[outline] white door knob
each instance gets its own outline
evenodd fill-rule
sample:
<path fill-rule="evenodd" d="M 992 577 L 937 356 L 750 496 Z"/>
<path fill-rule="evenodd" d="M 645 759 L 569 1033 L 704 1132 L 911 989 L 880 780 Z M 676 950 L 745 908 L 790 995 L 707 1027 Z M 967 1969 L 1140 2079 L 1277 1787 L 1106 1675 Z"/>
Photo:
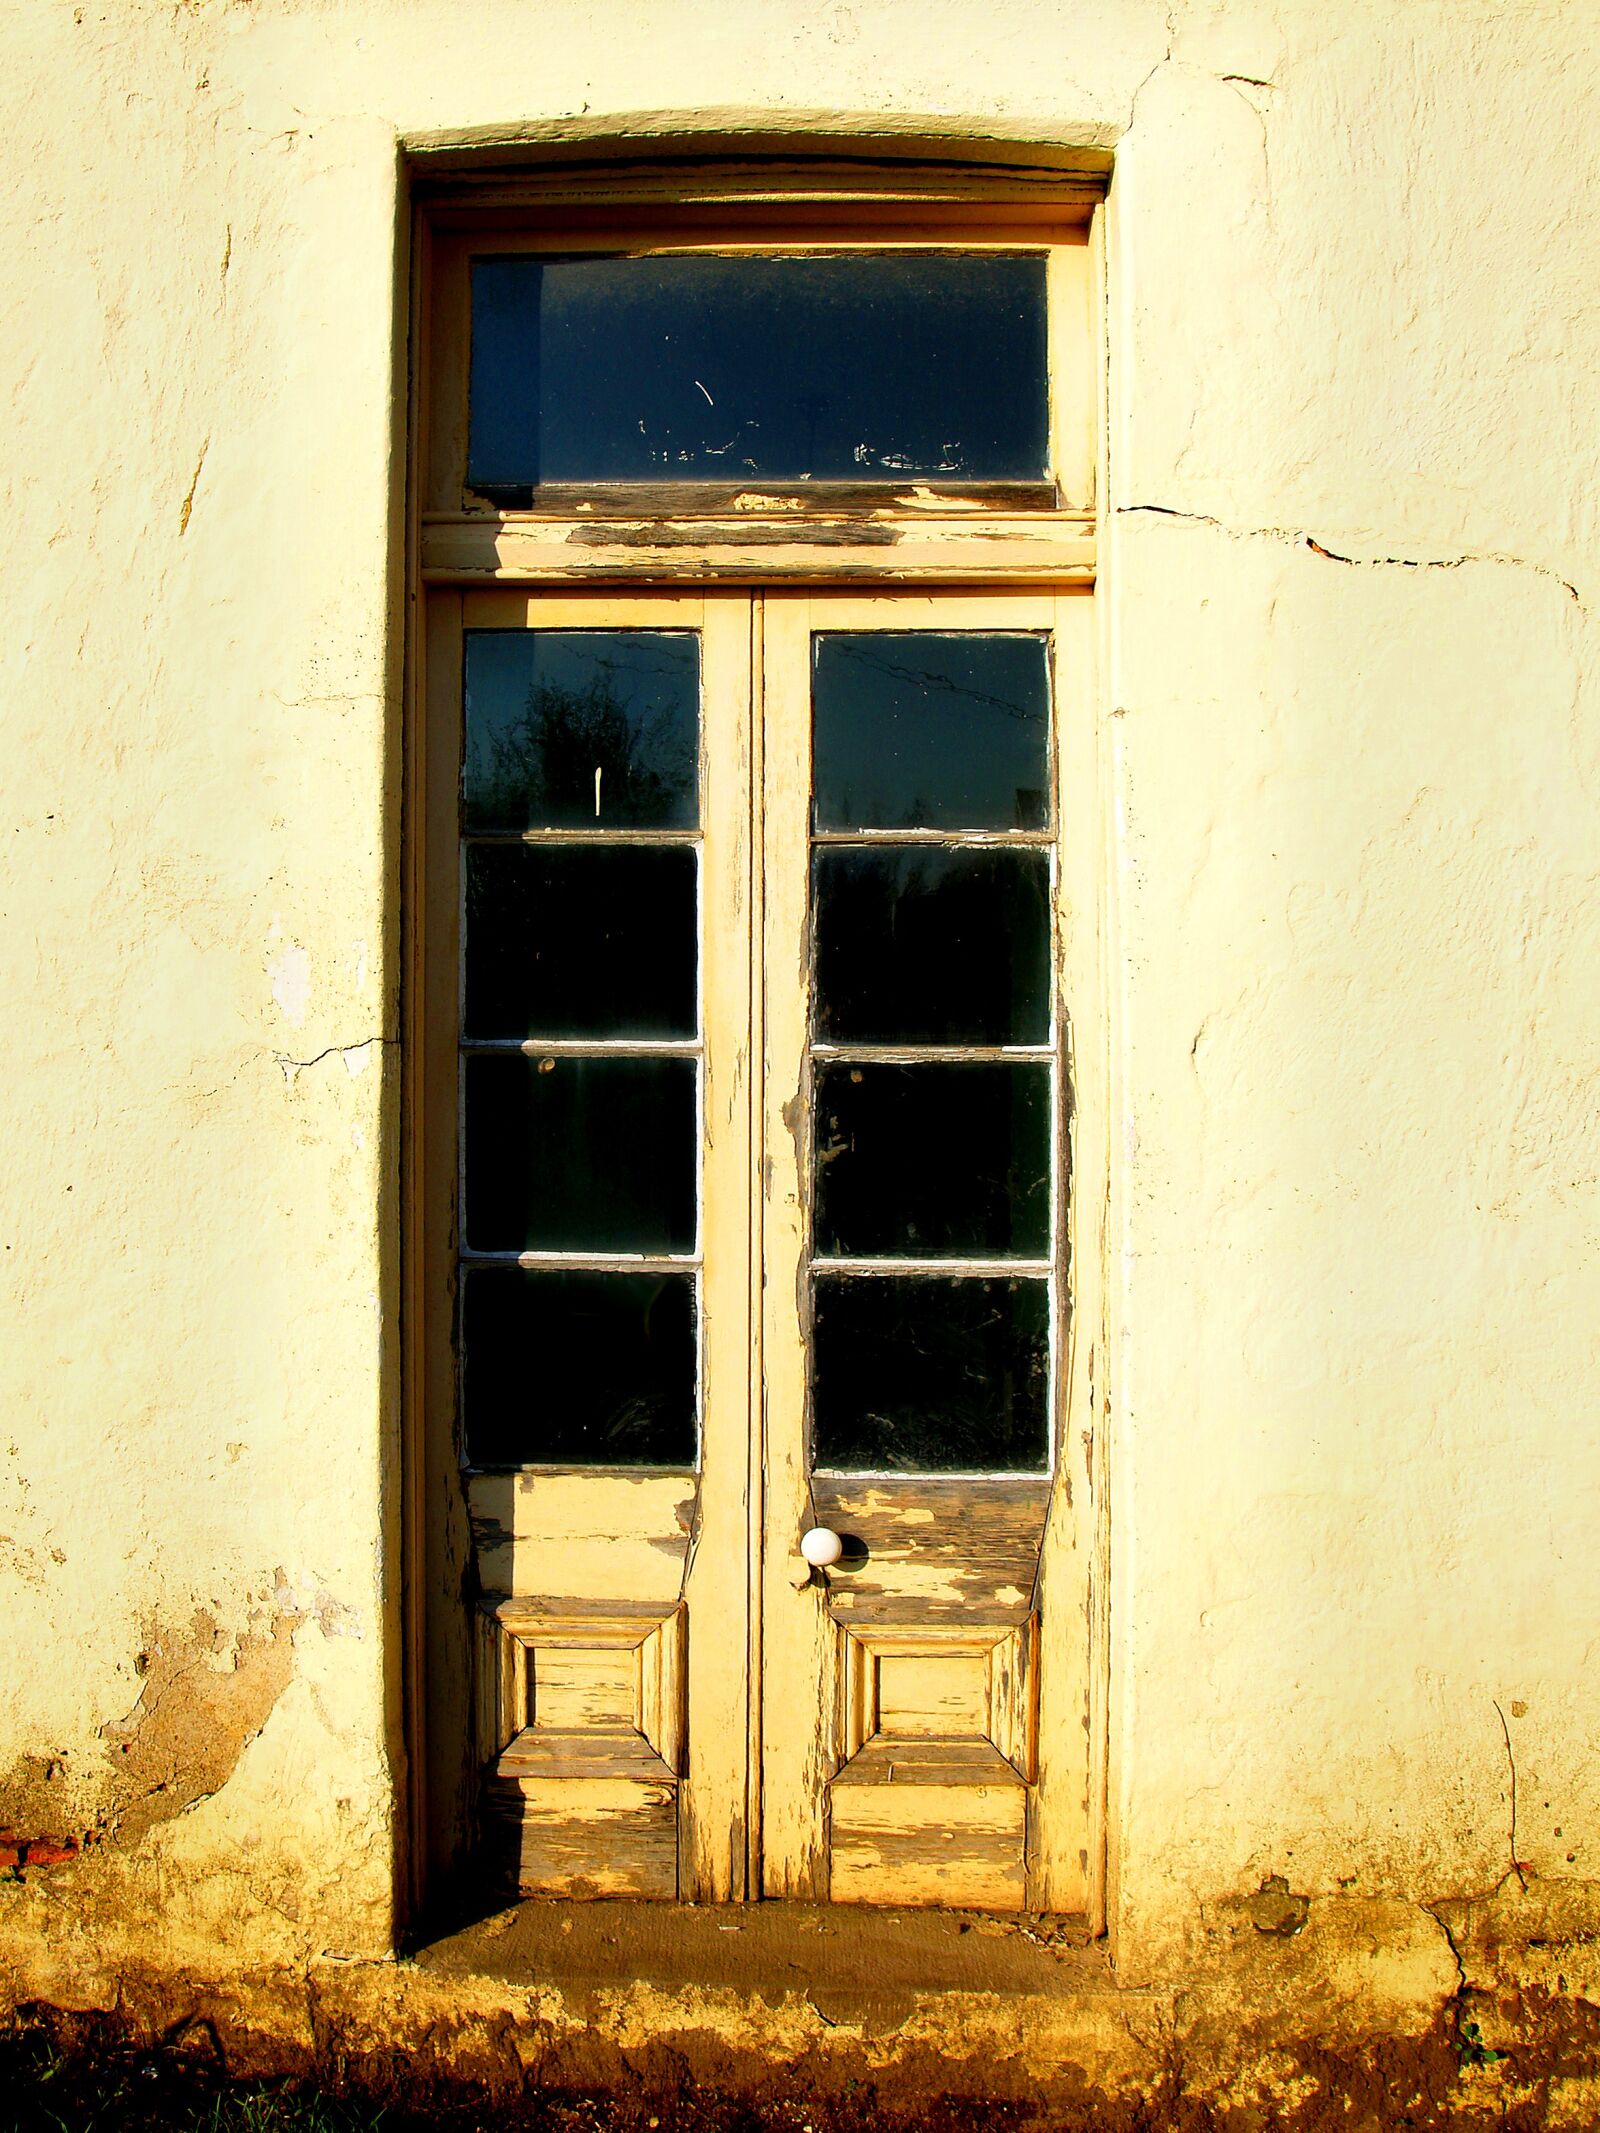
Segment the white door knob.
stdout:
<path fill-rule="evenodd" d="M 839 1535 L 827 1527 L 818 1526 L 807 1531 L 801 1539 L 800 1548 L 804 1560 L 815 1568 L 826 1568 L 840 1561 L 844 1546 Z"/>

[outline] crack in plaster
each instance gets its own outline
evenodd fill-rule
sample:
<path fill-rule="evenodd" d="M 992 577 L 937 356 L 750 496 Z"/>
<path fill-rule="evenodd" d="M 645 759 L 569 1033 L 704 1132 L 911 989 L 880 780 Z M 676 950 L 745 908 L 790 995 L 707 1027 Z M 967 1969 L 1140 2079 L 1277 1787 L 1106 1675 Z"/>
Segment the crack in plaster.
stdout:
<path fill-rule="evenodd" d="M 1140 100 L 1146 89 L 1162 69 L 1172 63 L 1177 34 L 1176 11 L 1169 7 L 1165 16 L 1167 43 L 1165 53 L 1149 69 L 1134 89 L 1130 98 L 1127 117 L 1123 130 L 1125 134 L 1132 131 Z"/>
<path fill-rule="evenodd" d="M 282 1070 L 286 1082 L 292 1081 L 296 1074 L 316 1066 L 336 1054 L 344 1059 L 348 1071 L 355 1076 L 365 1065 L 365 1055 L 374 1047 L 382 1048 L 396 1046 L 397 1038 L 380 1036 L 345 1044 L 331 1044 L 305 1060 L 275 1051 L 272 1055 Z"/>
<path fill-rule="evenodd" d="M 190 521 L 196 495 L 209 449 L 209 437 L 201 444 L 193 476 L 181 505 L 178 531 L 180 539 L 185 534 Z"/>
<path fill-rule="evenodd" d="M 1456 570 L 1472 565 L 1503 567 L 1529 572 L 1556 584 L 1587 615 L 1588 605 L 1574 583 L 1543 563 L 1504 552 L 1465 550 L 1445 556 L 1353 555 L 1333 549 L 1304 529 L 1277 527 L 1237 527 L 1211 514 L 1187 511 L 1154 503 L 1115 506 L 1114 516 L 1150 515 L 1208 527 L 1235 541 L 1268 541 L 1305 549 L 1319 557 L 1351 568 L 1398 568 L 1414 570 Z"/>
<path fill-rule="evenodd" d="M 1509 1773 L 1509 1829 L 1510 1867 L 1524 1893 L 1527 1889 L 1526 1875 L 1517 1855 L 1518 1776 L 1508 1723 L 1498 1699 L 1492 1699 L 1500 1724 L 1504 1740 Z"/>

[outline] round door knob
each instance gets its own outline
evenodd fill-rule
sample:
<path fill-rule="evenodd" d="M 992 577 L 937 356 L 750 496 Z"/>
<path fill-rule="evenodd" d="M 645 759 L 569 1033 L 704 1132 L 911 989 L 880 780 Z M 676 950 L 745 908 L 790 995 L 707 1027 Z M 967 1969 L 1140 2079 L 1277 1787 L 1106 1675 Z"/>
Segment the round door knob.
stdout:
<path fill-rule="evenodd" d="M 818 1526 L 807 1531 L 801 1539 L 800 1548 L 804 1560 L 814 1568 L 826 1568 L 837 1563 L 841 1558 L 843 1546 L 840 1536 L 829 1528 Z"/>

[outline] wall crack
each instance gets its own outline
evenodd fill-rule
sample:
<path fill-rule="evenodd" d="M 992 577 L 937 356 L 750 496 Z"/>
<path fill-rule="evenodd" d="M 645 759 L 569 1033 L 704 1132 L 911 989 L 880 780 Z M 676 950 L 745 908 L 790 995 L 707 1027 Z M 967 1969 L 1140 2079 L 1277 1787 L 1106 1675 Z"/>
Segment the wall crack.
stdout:
<path fill-rule="evenodd" d="M 1586 615 L 1589 607 L 1576 585 L 1545 564 L 1505 552 L 1465 550 L 1442 556 L 1354 555 L 1333 548 L 1303 529 L 1280 527 L 1236 527 L 1213 515 L 1154 504 L 1115 506 L 1114 516 L 1158 516 L 1209 528 L 1234 541 L 1266 541 L 1307 550 L 1318 557 L 1347 567 L 1363 569 L 1456 570 L 1476 565 L 1509 568 L 1534 574 L 1558 586 Z"/>
<path fill-rule="evenodd" d="M 351 1062 L 375 1047 L 382 1048 L 392 1047 L 398 1044 L 398 1038 L 379 1036 L 344 1044 L 335 1043 L 325 1047 L 310 1057 L 303 1060 L 275 1050 L 273 1057 L 282 1070 L 286 1081 L 292 1080 L 297 1073 L 315 1067 L 330 1057 L 339 1056 L 350 1066 Z"/>

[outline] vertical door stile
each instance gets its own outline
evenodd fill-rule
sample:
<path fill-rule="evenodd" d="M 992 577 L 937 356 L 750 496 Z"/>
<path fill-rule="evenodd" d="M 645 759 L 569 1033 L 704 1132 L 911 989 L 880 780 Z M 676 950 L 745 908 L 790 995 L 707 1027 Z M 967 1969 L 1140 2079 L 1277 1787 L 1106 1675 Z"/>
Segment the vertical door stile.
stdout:
<path fill-rule="evenodd" d="M 752 993 L 749 939 L 753 877 L 750 794 L 753 694 L 750 667 L 750 599 L 730 592 L 705 598 L 703 635 L 701 1003 L 704 1046 L 701 1237 L 701 1467 L 694 1535 L 684 1590 L 688 1608 L 688 1767 L 682 1805 L 680 1895 L 696 1901 L 738 1901 L 749 1895 L 748 1737 L 751 1701 L 751 1473 L 748 1449 L 756 1424 L 755 1334 L 748 1274 L 753 1156 Z"/>
<path fill-rule="evenodd" d="M 763 1891 L 767 1896 L 821 1900 L 827 1895 L 826 1788 L 833 1771 L 831 1706 L 836 1634 L 821 1581 L 812 1579 L 797 1544 L 811 1520 L 807 1438 L 807 1183 L 810 1155 L 810 1102 L 806 1084 L 811 982 L 809 923 L 810 692 L 810 599 L 804 594 L 780 593 L 764 602 L 762 701 L 765 725 L 763 799 L 765 1066 L 763 1171 L 766 1178 L 763 1339 L 766 1482 L 763 1669 L 768 1684 L 763 1723 Z"/>
<path fill-rule="evenodd" d="M 762 1894 L 764 1650 L 763 1566 L 767 1495 L 763 1301 L 766 1179 L 762 1150 L 766 1010 L 762 954 L 765 935 L 765 759 L 764 646 L 766 601 L 759 590 L 748 601 L 749 743 L 744 818 L 748 843 L 747 951 L 744 962 L 748 1022 L 747 1089 L 750 1158 L 746 1173 L 746 1279 L 749 1327 L 746 1557 L 745 1573 L 748 1613 L 748 1696 L 746 1719 L 745 1897 L 754 1902 Z"/>
<path fill-rule="evenodd" d="M 1068 594 L 1054 602 L 1055 742 L 1053 761 L 1059 861 L 1055 890 L 1056 1029 L 1058 1170 L 1054 1304 L 1059 1356 L 1054 1397 L 1055 1471 L 1039 1569 L 1040 1668 L 1038 1778 L 1029 1813 L 1029 1902 L 1039 1910 L 1080 1913 L 1088 1906 L 1091 1650 L 1088 1636 L 1089 1556 L 1094 1536 L 1093 1391 L 1101 1270 L 1103 1197 L 1078 1187 L 1098 1169 L 1082 1142 L 1102 1113 L 1094 1061 L 1099 1018 L 1093 1015 L 1099 934 L 1096 886 L 1097 840 L 1080 832 L 1095 788 L 1092 709 L 1092 600 Z"/>

